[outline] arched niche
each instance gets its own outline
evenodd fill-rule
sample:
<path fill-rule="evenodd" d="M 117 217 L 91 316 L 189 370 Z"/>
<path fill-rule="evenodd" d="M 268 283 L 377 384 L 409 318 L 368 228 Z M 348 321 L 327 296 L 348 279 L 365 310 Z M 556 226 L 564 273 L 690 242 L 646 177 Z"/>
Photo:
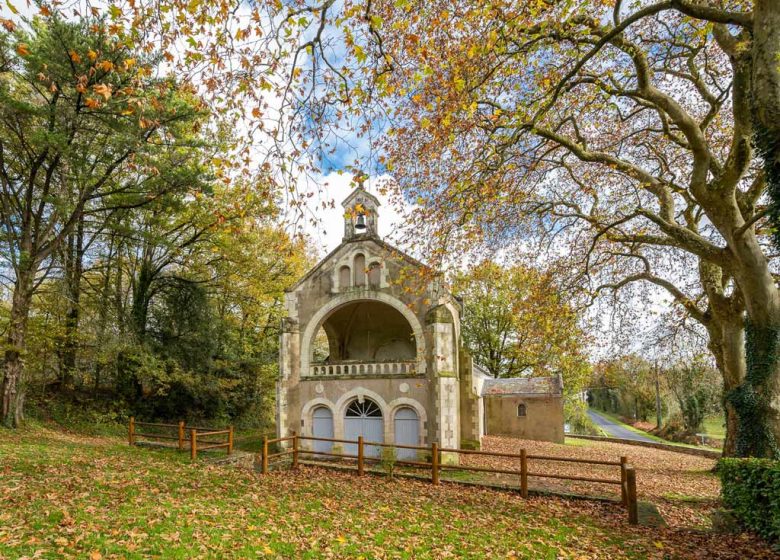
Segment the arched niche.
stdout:
<path fill-rule="evenodd" d="M 357 296 L 353 294 L 344 294 L 333 299 L 318 310 L 307 324 L 301 335 L 301 370 L 306 376 L 313 361 L 313 353 L 315 337 L 322 327 L 329 337 L 330 363 L 344 359 L 341 353 L 335 350 L 332 341 L 338 337 L 330 332 L 331 327 L 335 327 L 335 321 L 327 324 L 328 318 L 340 309 L 359 302 L 376 302 L 384 304 L 395 311 L 403 317 L 411 330 L 413 341 L 414 354 L 411 359 L 415 361 L 415 370 L 418 374 L 426 372 L 426 345 L 422 326 L 416 315 L 403 303 L 392 296 L 379 292 L 370 292 Z M 384 357 L 388 354 L 382 352 L 377 352 L 374 356 Z M 345 318 L 340 315 L 341 320 Z"/>
<path fill-rule="evenodd" d="M 362 253 L 358 253 L 355 257 L 353 266 L 354 270 L 354 285 L 357 287 L 362 287 L 366 285 L 366 261 L 365 257 Z"/>
<path fill-rule="evenodd" d="M 334 310 L 325 318 L 317 332 L 312 347 L 311 363 L 381 363 L 412 362 L 416 360 L 416 344 L 414 332 L 407 318 L 395 308 L 383 302 L 372 300 L 358 300 L 344 305 Z"/>

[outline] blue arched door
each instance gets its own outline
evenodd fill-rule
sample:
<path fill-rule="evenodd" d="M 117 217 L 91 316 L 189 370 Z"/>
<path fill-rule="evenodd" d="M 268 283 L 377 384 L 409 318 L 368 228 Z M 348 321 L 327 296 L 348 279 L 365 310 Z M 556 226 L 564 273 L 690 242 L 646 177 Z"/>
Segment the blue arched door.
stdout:
<path fill-rule="evenodd" d="M 313 425 L 312 428 L 312 436 L 322 438 L 334 438 L 333 414 L 330 409 L 324 406 L 320 406 L 314 409 L 312 416 Z M 313 445 L 313 450 L 319 452 L 332 452 L 332 442 L 314 440 Z"/>
<path fill-rule="evenodd" d="M 395 443 L 402 445 L 419 446 L 419 419 L 416 411 L 409 407 L 404 407 L 396 410 L 394 421 Z M 417 460 L 417 450 L 412 449 L 396 448 L 396 458 L 403 460 Z"/>
<path fill-rule="evenodd" d="M 362 403 L 356 399 L 350 403 L 345 413 L 344 426 L 344 440 L 356 440 L 362 435 L 365 442 L 384 442 L 384 426 L 382 412 L 378 405 L 370 399 L 364 399 Z M 365 445 L 364 450 L 365 455 L 369 457 L 380 457 L 380 446 Z M 357 455 L 357 444 L 347 444 L 345 450 L 347 454 Z"/>

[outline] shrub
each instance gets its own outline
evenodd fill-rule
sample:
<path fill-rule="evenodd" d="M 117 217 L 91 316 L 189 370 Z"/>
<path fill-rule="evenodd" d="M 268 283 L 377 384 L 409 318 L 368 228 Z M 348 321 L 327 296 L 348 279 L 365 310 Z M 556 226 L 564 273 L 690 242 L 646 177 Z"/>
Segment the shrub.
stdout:
<path fill-rule="evenodd" d="M 581 435 L 603 435 L 603 433 L 590 418 L 587 413 L 586 404 L 581 401 L 572 399 L 567 399 L 564 403 L 564 410 L 565 422 L 568 426 L 569 433 Z"/>
<path fill-rule="evenodd" d="M 757 533 L 769 541 L 780 542 L 780 462 L 767 459 L 733 459 L 729 458 L 720 460 L 718 470 L 722 483 L 722 495 L 724 503 L 734 514 L 744 527 Z"/>

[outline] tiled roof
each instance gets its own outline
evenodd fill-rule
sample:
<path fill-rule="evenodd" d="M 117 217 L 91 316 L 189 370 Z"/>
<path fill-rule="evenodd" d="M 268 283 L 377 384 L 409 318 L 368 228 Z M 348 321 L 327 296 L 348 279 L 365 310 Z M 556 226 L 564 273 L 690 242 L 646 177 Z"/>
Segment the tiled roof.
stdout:
<path fill-rule="evenodd" d="M 486 379 L 483 384 L 480 396 L 518 395 L 535 396 L 558 396 L 562 395 L 562 381 L 559 375 L 549 377 L 508 378 L 498 379 Z"/>

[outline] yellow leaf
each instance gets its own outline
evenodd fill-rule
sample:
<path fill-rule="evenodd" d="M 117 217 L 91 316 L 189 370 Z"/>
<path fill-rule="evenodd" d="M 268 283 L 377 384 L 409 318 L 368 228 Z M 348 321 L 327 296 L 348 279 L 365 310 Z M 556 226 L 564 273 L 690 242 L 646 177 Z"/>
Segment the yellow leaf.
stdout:
<path fill-rule="evenodd" d="M 265 546 L 263 550 L 264 554 L 269 555 L 274 553 L 274 552 L 270 547 L 266 546 Z"/>
<path fill-rule="evenodd" d="M 90 49 L 87 54 L 87 55 L 90 60 L 90 61 L 94 62 L 98 56 L 96 52 Z"/>
<path fill-rule="evenodd" d="M 124 68 L 125 70 L 129 70 L 131 68 L 135 65 L 136 61 L 134 58 L 127 58 L 123 63 Z"/>
<path fill-rule="evenodd" d="M 347 540 L 343 535 L 339 535 L 336 539 L 339 543 L 343 544 L 347 542 Z"/>
<path fill-rule="evenodd" d="M 98 551 L 92 551 L 90 555 L 90 560 L 101 560 L 102 558 L 102 554 Z"/>

